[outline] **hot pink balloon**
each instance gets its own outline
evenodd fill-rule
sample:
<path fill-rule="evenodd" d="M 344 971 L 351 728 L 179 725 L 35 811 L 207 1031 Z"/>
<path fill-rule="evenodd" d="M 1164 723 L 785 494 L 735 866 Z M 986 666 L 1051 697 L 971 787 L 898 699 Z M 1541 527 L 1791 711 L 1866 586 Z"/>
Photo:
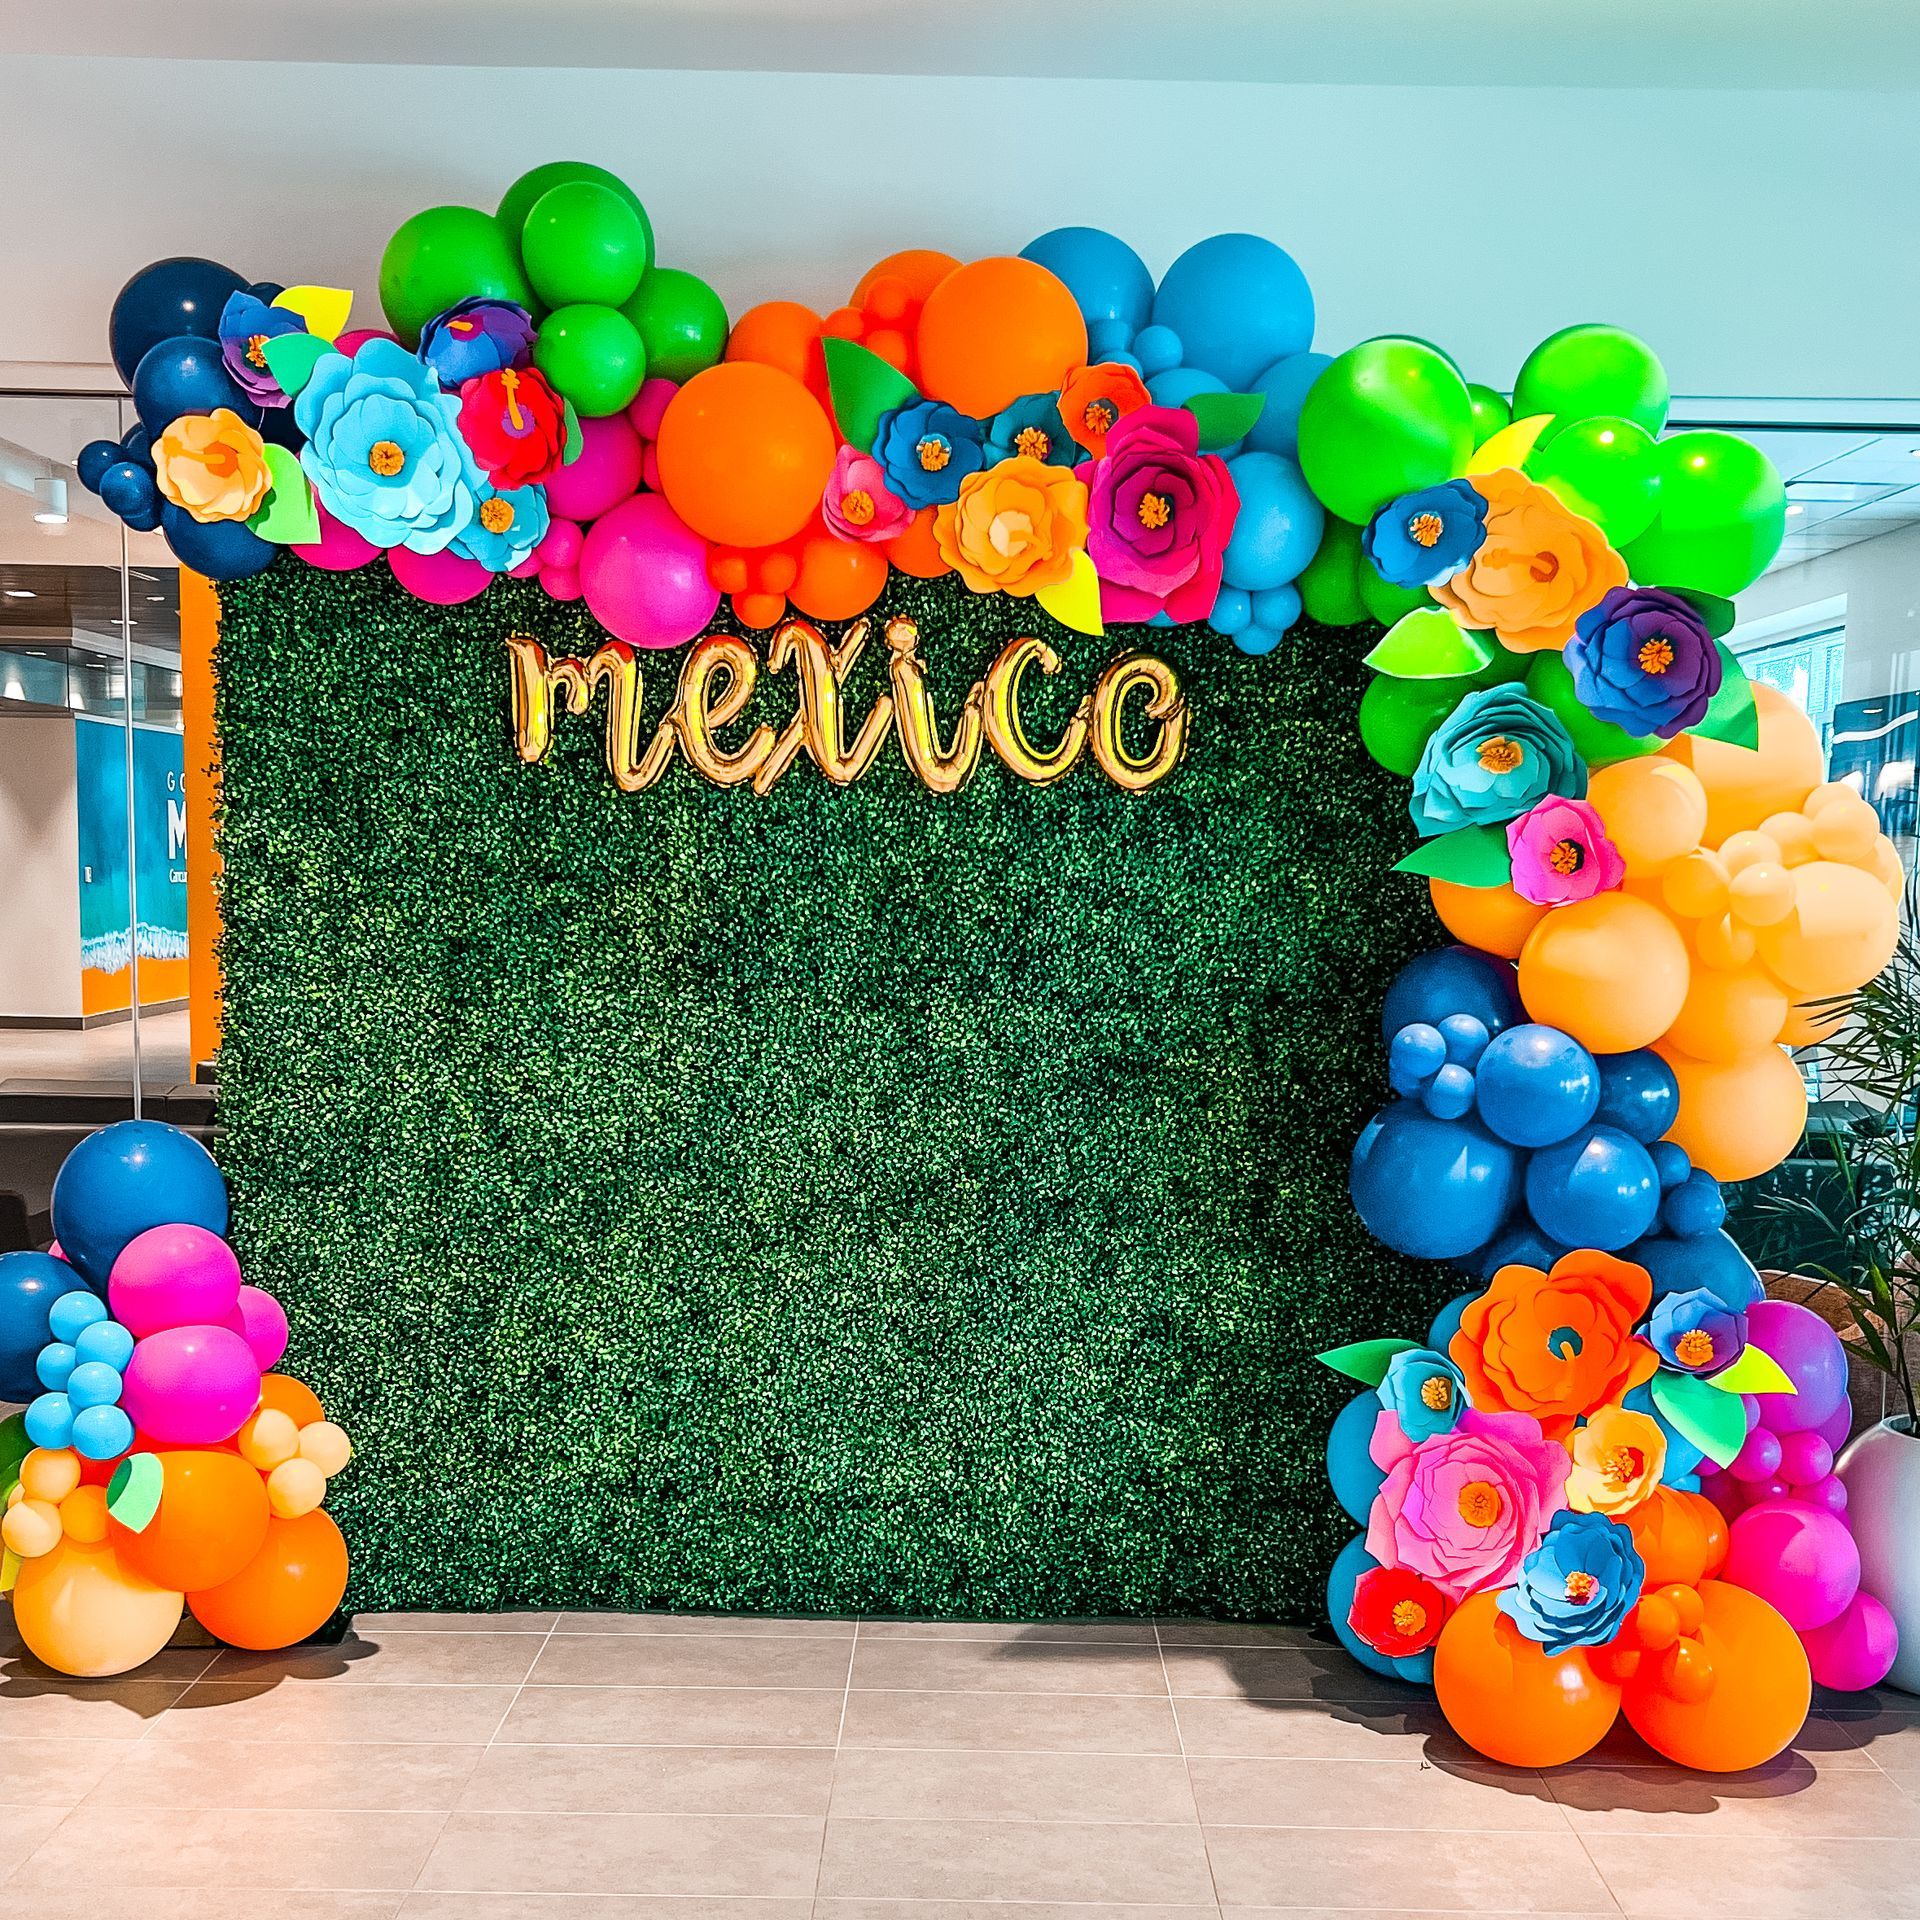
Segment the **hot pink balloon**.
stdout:
<path fill-rule="evenodd" d="M 138 1429 L 163 1445 L 188 1446 L 217 1443 L 232 1436 L 259 1404 L 262 1371 L 245 1339 L 222 1326 L 192 1325 L 163 1330 L 139 1340 L 124 1372 L 120 1404 Z"/>
<path fill-rule="evenodd" d="M 632 495 L 640 484 L 642 467 L 640 438 L 624 414 L 581 420 L 582 449 L 576 461 L 552 471 L 545 483 L 550 514 L 579 521 L 592 521 Z"/>
<path fill-rule="evenodd" d="M 1863 1589 L 1857 1592 L 1839 1616 L 1825 1626 L 1804 1632 L 1802 1637 L 1815 1683 L 1841 1691 L 1859 1691 L 1877 1685 L 1889 1673 L 1898 1649 L 1898 1628 L 1885 1605 Z"/>
<path fill-rule="evenodd" d="M 570 567 L 543 567 L 539 575 L 540 585 L 547 594 L 558 601 L 568 602 L 582 598 L 582 587 L 577 569 Z"/>
<path fill-rule="evenodd" d="M 344 332 L 337 337 L 334 344 L 338 350 L 350 356 L 356 354 L 360 347 L 371 340 L 378 339 L 397 341 L 397 336 L 386 330 L 375 328 L 362 328 Z"/>
<path fill-rule="evenodd" d="M 1748 1310 L 1749 1342 L 1772 1356 L 1798 1390 L 1793 1395 L 1778 1393 L 1759 1395 L 1764 1425 L 1777 1434 L 1820 1429 L 1848 1400 L 1847 1362 L 1840 1338 L 1821 1316 L 1796 1303 L 1769 1299 Z"/>
<path fill-rule="evenodd" d="M 1746 1588 L 1772 1604 L 1798 1633 L 1825 1625 L 1839 1616 L 1857 1592 L 1861 1575 L 1859 1554 L 1845 1521 L 1830 1512 L 1788 1499 L 1770 1499 L 1750 1507 L 1730 1524 L 1728 1557 L 1720 1578 Z"/>
<path fill-rule="evenodd" d="M 1832 1473 L 1834 1458 L 1833 1450 L 1817 1432 L 1798 1430 L 1780 1436 L 1779 1475 L 1791 1485 L 1798 1487 L 1822 1481 Z"/>
<path fill-rule="evenodd" d="M 436 605 L 455 605 L 473 600 L 490 585 L 495 576 L 478 562 L 447 550 L 427 556 L 401 546 L 388 550 L 388 562 L 396 578 L 416 597 Z"/>
<path fill-rule="evenodd" d="M 535 556 L 542 567 L 577 569 L 584 542 L 583 530 L 577 522 L 564 519 L 552 519 L 547 532 L 535 548 Z"/>
<path fill-rule="evenodd" d="M 1728 1469 L 1735 1479 L 1747 1482 L 1764 1482 L 1775 1477 L 1780 1471 L 1782 1456 L 1781 1438 L 1763 1426 L 1752 1428 Z"/>
<path fill-rule="evenodd" d="M 629 498 L 597 521 L 586 534 L 579 575 L 586 602 L 596 619 L 618 638 L 647 649 L 681 645 L 702 632 L 718 607 L 719 593 L 707 578 L 708 544 L 683 523 L 662 496 L 649 494 Z"/>
<path fill-rule="evenodd" d="M 242 1334 L 261 1372 L 271 1370 L 284 1354 L 288 1345 L 289 1331 L 286 1315 L 276 1299 L 264 1289 L 244 1284 L 239 1290 L 238 1309 Z"/>
<path fill-rule="evenodd" d="M 116 1258 L 109 1277 L 108 1299 L 113 1315 L 139 1339 L 172 1327 L 222 1323 L 234 1311 L 243 1281 L 236 1257 L 222 1238 L 196 1225 L 175 1224 L 152 1227 L 135 1236 Z"/>
<path fill-rule="evenodd" d="M 329 571 L 348 571 L 363 566 L 375 558 L 380 550 L 360 534 L 337 519 L 316 499 L 315 503 L 322 537 L 317 543 L 291 545 L 289 551 L 308 564 Z"/>
<path fill-rule="evenodd" d="M 651 441 L 657 438 L 661 419 L 668 403 L 679 390 L 677 382 L 655 376 L 643 382 L 636 397 L 626 410 L 626 417 L 644 441 Z"/>

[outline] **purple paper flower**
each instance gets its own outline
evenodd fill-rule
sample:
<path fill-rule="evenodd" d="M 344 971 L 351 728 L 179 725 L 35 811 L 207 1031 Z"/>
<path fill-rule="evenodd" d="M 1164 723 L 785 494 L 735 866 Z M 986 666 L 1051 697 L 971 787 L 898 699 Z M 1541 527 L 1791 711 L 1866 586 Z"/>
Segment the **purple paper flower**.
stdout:
<path fill-rule="evenodd" d="M 483 296 L 465 298 L 427 322 L 421 333 L 417 354 L 447 391 L 457 390 L 465 381 L 526 363 L 536 334 L 529 312 L 517 303 Z"/>
<path fill-rule="evenodd" d="M 1577 621 L 1575 636 L 1563 650 L 1578 698 L 1596 717 L 1640 738 L 1653 735 L 1668 739 L 1700 722 L 1721 686 L 1724 669 L 1719 651 L 1698 611 L 1678 595 L 1656 588 L 1615 587 Z"/>
<path fill-rule="evenodd" d="M 1730 1308 L 1716 1294 L 1701 1288 L 1664 1295 L 1655 1304 L 1647 1329 L 1647 1336 L 1667 1368 L 1686 1373 L 1710 1376 L 1730 1366 L 1743 1354 L 1749 1338 L 1746 1312 Z"/>
<path fill-rule="evenodd" d="M 266 340 L 307 331 L 305 320 L 289 309 L 273 306 L 247 291 L 236 291 L 227 298 L 217 325 L 223 364 L 251 401 L 260 406 L 286 407 L 291 401 L 268 366 L 263 350 Z"/>

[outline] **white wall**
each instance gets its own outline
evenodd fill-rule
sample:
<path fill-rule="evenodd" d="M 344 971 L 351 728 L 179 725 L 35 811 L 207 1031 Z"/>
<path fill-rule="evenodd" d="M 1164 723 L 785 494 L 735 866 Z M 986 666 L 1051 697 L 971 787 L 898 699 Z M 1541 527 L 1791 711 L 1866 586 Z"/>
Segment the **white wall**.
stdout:
<path fill-rule="evenodd" d="M 1853 700 L 1920 688 L 1920 524 L 1832 551 L 1767 575 L 1738 598 L 1743 625 L 1844 595 L 1846 638 L 1844 699 Z"/>
<path fill-rule="evenodd" d="M 0 713 L 0 886 L 5 906 L 0 913 L 0 1016 L 77 1018 L 81 1012 L 79 888 L 74 722 L 69 715 Z"/>

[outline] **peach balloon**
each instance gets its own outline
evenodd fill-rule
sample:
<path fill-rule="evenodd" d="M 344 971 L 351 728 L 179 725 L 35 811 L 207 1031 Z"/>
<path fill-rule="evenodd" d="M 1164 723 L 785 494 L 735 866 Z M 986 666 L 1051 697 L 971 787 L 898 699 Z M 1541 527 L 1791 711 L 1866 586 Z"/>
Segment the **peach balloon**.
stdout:
<path fill-rule="evenodd" d="M 1890 838 L 1883 832 L 1877 836 L 1872 856 L 1872 870 L 1897 902 L 1903 898 L 1906 882 L 1906 877 L 1898 852 Z"/>
<path fill-rule="evenodd" d="M 1809 718 L 1788 696 L 1762 682 L 1754 682 L 1759 744 L 1757 750 L 1683 734 L 1662 750 L 1662 754 L 1692 768 L 1700 779 L 1708 798 L 1708 823 L 1703 839 L 1716 846 L 1734 832 L 1757 827 L 1770 813 L 1798 810 L 1822 780 L 1825 762 L 1818 734 Z"/>
<path fill-rule="evenodd" d="M 1565 1764 L 1594 1748 L 1612 1726 L 1619 1711 L 1620 1688 L 1596 1672 L 1581 1648 L 1551 1656 L 1498 1611 L 1496 1595 L 1485 1591 L 1468 1598 L 1448 1620 L 1435 1647 L 1434 1683 L 1439 1703 L 1452 1729 L 1477 1752 L 1508 1765 L 1531 1768 Z"/>
<path fill-rule="evenodd" d="M 1822 1006 L 1817 1003 L 1801 1002 L 1791 1006 L 1779 1036 L 1780 1043 L 1791 1048 L 1817 1044 L 1831 1038 L 1846 1021 L 1846 1006 Z"/>
<path fill-rule="evenodd" d="M 1674 913 L 1686 919 L 1714 919 L 1726 914 L 1730 897 L 1730 874 L 1718 854 L 1702 847 L 1681 857 L 1664 872 L 1661 882 L 1662 901 Z"/>
<path fill-rule="evenodd" d="M 1759 831 L 1771 838 L 1779 849 L 1782 863 L 1789 867 L 1800 865 L 1816 857 L 1812 833 L 1812 823 L 1803 812 L 1779 812 L 1769 816 L 1760 823 Z"/>
<path fill-rule="evenodd" d="M 1018 257 L 1000 256 L 969 262 L 945 277 L 928 295 L 920 314 L 916 342 L 922 390 L 977 418 L 986 419 L 1026 394 L 1056 392 L 1088 356 L 1087 326 L 1069 289 L 1045 267 Z"/>
<path fill-rule="evenodd" d="M 1699 922 L 1693 929 L 1693 949 L 1700 962 L 1710 968 L 1731 970 L 1743 967 L 1753 960 L 1757 951 L 1757 941 L 1754 931 L 1727 914 Z"/>
<path fill-rule="evenodd" d="M 1707 820 L 1707 796 L 1691 769 L 1658 754 L 1617 762 L 1592 774 L 1587 799 L 1599 813 L 1608 833 L 1622 855 L 1630 881 L 1656 876 L 1699 845 Z"/>
<path fill-rule="evenodd" d="M 1816 997 L 1853 991 L 1877 975 L 1891 958 L 1898 940 L 1898 910 L 1883 884 L 1873 875 L 1857 867 L 1821 860 L 1791 870 L 1794 897 L 1791 911 L 1776 924 L 1758 929 L 1760 956 L 1780 979 L 1802 996 Z"/>
<path fill-rule="evenodd" d="M 1762 860 L 1742 866 L 1734 875 L 1729 890 L 1730 912 L 1735 919 L 1747 926 L 1760 927 L 1776 924 L 1794 909 L 1794 890 L 1789 869 L 1784 865 Z"/>
<path fill-rule="evenodd" d="M 1723 1182 L 1754 1178 L 1786 1158 L 1804 1130 L 1807 1105 L 1804 1085 L 1790 1057 L 1777 1046 L 1768 1046 L 1735 1061 L 1702 1061 L 1663 1041 L 1655 1050 L 1668 1062 L 1679 1086 L 1678 1114 L 1665 1137 L 1683 1147 L 1694 1164 Z"/>
<path fill-rule="evenodd" d="M 1623 1052 L 1649 1045 L 1665 1033 L 1685 1002 L 1691 970 L 1687 949 L 1672 920 L 1657 907 L 1631 895 L 1612 891 L 1551 911 L 1530 934 L 1519 958 L 1518 986 L 1531 1019 L 1566 1031 L 1595 1053 Z"/>
<path fill-rule="evenodd" d="M 1872 863 L 1879 827 L 1878 817 L 1871 805 L 1853 796 L 1849 802 L 1829 804 L 1813 821 L 1811 835 L 1818 858 L 1866 867 Z"/>
<path fill-rule="evenodd" d="M 1549 909 L 1523 900 L 1510 885 L 1488 888 L 1469 887 L 1435 878 L 1428 881 L 1432 906 L 1445 928 L 1467 946 L 1508 959 L 1517 959 L 1530 933 Z"/>
<path fill-rule="evenodd" d="M 184 1595 L 158 1587 L 122 1565 L 111 1545 L 63 1541 L 46 1555 L 23 1562 L 12 1596 L 15 1625 L 28 1650 L 50 1667 L 77 1677 L 101 1677 L 127 1672 L 160 1652 L 180 1623 Z"/>
<path fill-rule="evenodd" d="M 1698 1060 L 1730 1063 L 1778 1040 L 1789 1009 L 1789 995 L 1766 970 L 1752 963 L 1726 972 L 1706 965 L 1694 968 L 1687 997 L 1666 1036 L 1667 1041 Z"/>

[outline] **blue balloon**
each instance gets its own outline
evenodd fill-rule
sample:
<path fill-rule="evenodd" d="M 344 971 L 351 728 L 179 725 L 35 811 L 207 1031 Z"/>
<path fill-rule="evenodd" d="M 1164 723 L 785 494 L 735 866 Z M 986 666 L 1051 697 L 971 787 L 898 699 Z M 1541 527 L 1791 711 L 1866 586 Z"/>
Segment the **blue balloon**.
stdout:
<path fill-rule="evenodd" d="M 1565 1140 L 1591 1120 L 1599 1103 L 1601 1080 L 1595 1058 L 1584 1046 L 1557 1028 L 1527 1022 L 1506 1028 L 1490 1042 L 1475 1067 L 1479 1117 L 1495 1135 L 1517 1146 L 1535 1148 Z"/>
<path fill-rule="evenodd" d="M 103 503 L 113 513 L 130 524 L 143 521 L 138 530 L 149 531 L 159 522 L 162 500 L 155 479 L 146 469 L 129 460 L 120 460 L 104 471 L 98 491 Z"/>
<path fill-rule="evenodd" d="M 1331 356 L 1315 353 L 1298 353 L 1277 361 L 1257 378 L 1249 390 L 1264 395 L 1266 404 L 1248 439 L 1249 445 L 1260 451 L 1278 453 L 1297 460 L 1299 417 L 1307 392 L 1331 361 Z"/>
<path fill-rule="evenodd" d="M 71 1346 L 78 1362 L 103 1364 L 123 1373 L 132 1354 L 135 1342 L 130 1330 L 116 1321 L 104 1318 L 83 1328 Z M 99 1306 L 98 1297 L 88 1294 L 84 1297 Z"/>
<path fill-rule="evenodd" d="M 1684 1150 L 1675 1143 L 1667 1141 L 1655 1141 L 1648 1149 L 1663 1191 L 1674 1189 L 1687 1179 L 1692 1170 L 1690 1160 Z"/>
<path fill-rule="evenodd" d="M 1441 1353 L 1446 1353 L 1452 1338 L 1459 1331 L 1466 1308 L 1479 1296 L 1473 1293 L 1458 1295 L 1443 1306 L 1431 1324 L 1427 1341 L 1428 1346 Z"/>
<path fill-rule="evenodd" d="M 76 457 L 75 468 L 82 485 L 92 492 L 99 493 L 101 476 L 113 465 L 123 459 L 123 450 L 117 441 L 99 439 L 87 443 Z"/>
<path fill-rule="evenodd" d="M 1474 1269 L 1482 1279 L 1489 1279 L 1504 1266 L 1523 1265 L 1547 1272 L 1570 1248 L 1545 1236 L 1531 1220 L 1523 1216 L 1489 1242 L 1475 1258 Z"/>
<path fill-rule="evenodd" d="M 1217 593 L 1214 607 L 1207 616 L 1208 624 L 1213 631 L 1228 637 L 1236 636 L 1252 625 L 1253 615 L 1251 596 L 1243 590 L 1223 585 Z"/>
<path fill-rule="evenodd" d="M 1593 1123 L 1568 1139 L 1535 1152 L 1525 1172 L 1526 1207 L 1543 1232 L 1566 1245 L 1616 1253 L 1651 1230 L 1658 1215 L 1660 1190 L 1651 1160 L 1642 1144 L 1614 1127 Z"/>
<path fill-rule="evenodd" d="M 1241 653 L 1253 657 L 1262 657 L 1272 652 L 1284 637 L 1284 629 L 1255 624 L 1249 624 L 1232 635 L 1236 647 Z M 1223 592 L 1236 591 L 1223 588 Z"/>
<path fill-rule="evenodd" d="M 1660 1207 L 1660 1223 L 1663 1230 L 1674 1238 L 1685 1240 L 1698 1238 L 1719 1230 L 1727 1218 L 1727 1209 L 1719 1182 L 1703 1169 L 1692 1169 L 1686 1179 L 1666 1193 Z"/>
<path fill-rule="evenodd" d="M 101 1298 L 76 1283 L 80 1276 L 71 1266 L 67 1266 L 66 1291 L 54 1302 L 49 1315 L 50 1330 L 55 1340 L 72 1344 L 77 1352 L 82 1339 L 88 1328 L 108 1322 L 109 1309 Z"/>
<path fill-rule="evenodd" d="M 1133 342 L 1132 351 L 1144 378 L 1167 371 L 1182 365 L 1183 344 L 1178 334 L 1166 326 L 1150 326 L 1140 330 Z"/>
<path fill-rule="evenodd" d="M 238 520 L 200 523 L 169 501 L 163 504 L 160 524 L 170 547 L 181 563 L 218 582 L 243 578 L 262 572 L 271 564 L 279 548 L 259 538 Z"/>
<path fill-rule="evenodd" d="M 1292 459 L 1277 453 L 1245 452 L 1230 460 L 1229 471 L 1239 496 L 1239 511 L 1223 559 L 1223 574 L 1227 584 L 1252 591 L 1270 590 L 1289 584 L 1303 571 L 1320 547 L 1326 513 Z"/>
<path fill-rule="evenodd" d="M 72 1269 L 63 1269 L 65 1291 L 75 1269 L 97 1292 L 104 1293 L 113 1262 L 131 1239 L 151 1226 L 191 1223 L 223 1236 L 228 1224 L 228 1199 L 221 1173 L 204 1147 L 183 1130 L 156 1120 L 119 1121 L 83 1138 L 68 1155 L 56 1176 L 51 1200 L 54 1232 Z"/>
<path fill-rule="evenodd" d="M 1290 255 L 1268 239 L 1246 233 L 1227 233 L 1201 240 L 1178 257 L 1164 276 L 1153 303 L 1152 319 L 1181 336 L 1185 364 L 1216 374 L 1234 391 L 1244 391 L 1276 361 L 1304 351 L 1311 345 L 1315 307 L 1306 277 Z"/>
<path fill-rule="evenodd" d="M 1065 227 L 1040 235 L 1023 249 L 1021 257 L 1044 266 L 1067 286 L 1089 326 L 1105 321 L 1123 322 L 1131 333 L 1146 324 L 1153 304 L 1154 287 L 1151 272 L 1133 249 L 1116 236 L 1092 227 Z"/>
<path fill-rule="evenodd" d="M 1437 1031 L 1441 1034 L 1448 1062 L 1471 1068 L 1484 1052 L 1489 1043 L 1490 1035 L 1487 1025 L 1471 1013 L 1457 1013 L 1446 1016 L 1438 1024 Z"/>
<path fill-rule="evenodd" d="M 1658 1055 L 1643 1049 L 1627 1053 L 1600 1056 L 1601 1095 L 1595 1118 L 1648 1145 L 1660 1139 L 1672 1124 L 1678 1108 L 1678 1087 L 1671 1069 Z"/>
<path fill-rule="evenodd" d="M 216 339 L 221 311 L 230 295 L 247 287 L 240 275 L 213 261 L 195 257 L 172 257 L 151 264 L 132 275 L 116 296 L 108 325 L 111 356 L 122 380 L 132 385 L 138 364 L 156 343 L 185 334 L 207 340 Z"/>
<path fill-rule="evenodd" d="M 1182 365 L 1157 372 L 1147 377 L 1146 382 L 1150 398 L 1156 406 L 1179 408 L 1194 394 L 1227 392 L 1226 385 L 1215 376 L 1199 369 Z M 1237 451 L 1244 443 L 1238 441 L 1214 450 L 1228 456 Z"/>
<path fill-rule="evenodd" d="M 40 1384 L 50 1391 L 64 1391 L 78 1361 L 75 1347 L 65 1342 L 56 1340 L 50 1342 L 40 1350 L 35 1362 L 35 1372 Z"/>
<path fill-rule="evenodd" d="M 145 426 L 135 422 L 122 437 L 120 445 L 124 457 L 142 467 L 150 475 L 155 471 L 151 449 L 152 438 Z"/>
<path fill-rule="evenodd" d="M 1416 1022 L 1400 1029 L 1389 1042 L 1389 1081 L 1394 1090 L 1403 1094 L 1414 1092 L 1431 1078 L 1447 1060 L 1446 1041 L 1438 1027 L 1422 1022 Z"/>
<path fill-rule="evenodd" d="M 26 1408 L 24 1422 L 27 1437 L 38 1447 L 50 1450 L 59 1450 L 69 1445 L 72 1432 L 73 1410 L 65 1392 L 51 1392 L 37 1396 Z"/>
<path fill-rule="evenodd" d="M 114 1404 L 120 1397 L 123 1383 L 121 1373 L 101 1362 L 88 1362 L 74 1366 L 66 1382 L 64 1390 L 76 1411 L 86 1407 Z"/>
<path fill-rule="evenodd" d="M 1472 1110 L 1474 1091 L 1474 1075 L 1464 1066 L 1449 1060 L 1435 1072 L 1422 1094 L 1422 1103 L 1430 1114 L 1442 1120 L 1459 1120 Z"/>
<path fill-rule="evenodd" d="M 1284 634 L 1300 617 L 1303 610 L 1302 598 L 1297 586 L 1290 583 L 1277 588 L 1255 592 L 1252 596 L 1254 618 L 1257 626 L 1273 632 L 1277 637 Z"/>
<path fill-rule="evenodd" d="M 250 425 L 258 425 L 262 410 L 245 395 L 224 365 L 217 341 L 185 335 L 162 340 L 149 349 L 136 368 L 132 383 L 134 403 L 142 424 L 156 437 L 181 415 L 209 413 L 217 408 L 229 408 Z"/>
<path fill-rule="evenodd" d="M 1368 1390 L 1347 1403 L 1336 1417 L 1329 1432 L 1326 1447 L 1327 1474 L 1337 1501 L 1352 1518 L 1364 1524 L 1373 1500 L 1385 1478 L 1385 1470 L 1373 1464 L 1368 1449 L 1381 1404 L 1376 1393 Z"/>
<path fill-rule="evenodd" d="M 1702 1288 L 1714 1294 L 1731 1311 L 1742 1311 L 1765 1298 L 1765 1288 L 1752 1264 L 1723 1230 L 1692 1239 L 1680 1240 L 1657 1234 L 1643 1238 L 1624 1251 L 1624 1257 L 1645 1268 L 1651 1276 L 1655 1300 L 1672 1293 Z"/>
<path fill-rule="evenodd" d="M 1434 1118 L 1416 1103 L 1403 1100 L 1377 1114 L 1354 1145 L 1350 1171 L 1350 1194 L 1365 1226 L 1389 1247 L 1417 1258 L 1443 1260 L 1465 1257 L 1494 1236 L 1512 1207 L 1520 1185 L 1518 1155 L 1471 1119 L 1448 1121 Z"/>
<path fill-rule="evenodd" d="M 131 1420 L 120 1406 L 103 1404 L 80 1409 L 73 1414 L 71 1425 L 71 1444 L 76 1452 L 93 1461 L 110 1460 L 127 1451 L 134 1441 L 134 1428 Z"/>
<path fill-rule="evenodd" d="M 250 283 L 247 289 L 254 297 L 269 305 L 286 290 L 282 284 L 269 281 Z"/>
<path fill-rule="evenodd" d="M 1388 1042 L 1401 1027 L 1418 1021 L 1437 1026 L 1449 1015 L 1466 1012 L 1478 1018 L 1492 1035 L 1524 1018 L 1511 965 L 1459 944 L 1417 955 L 1404 966 L 1389 989 L 1382 1009 L 1382 1039 Z"/>
<path fill-rule="evenodd" d="M 0 1400 L 26 1401 L 39 1392 L 42 1383 L 35 1367 L 39 1353 L 56 1335 L 50 1320 L 55 1301 L 75 1285 L 75 1271 L 63 1261 L 39 1252 L 17 1252 L 0 1255 Z"/>

